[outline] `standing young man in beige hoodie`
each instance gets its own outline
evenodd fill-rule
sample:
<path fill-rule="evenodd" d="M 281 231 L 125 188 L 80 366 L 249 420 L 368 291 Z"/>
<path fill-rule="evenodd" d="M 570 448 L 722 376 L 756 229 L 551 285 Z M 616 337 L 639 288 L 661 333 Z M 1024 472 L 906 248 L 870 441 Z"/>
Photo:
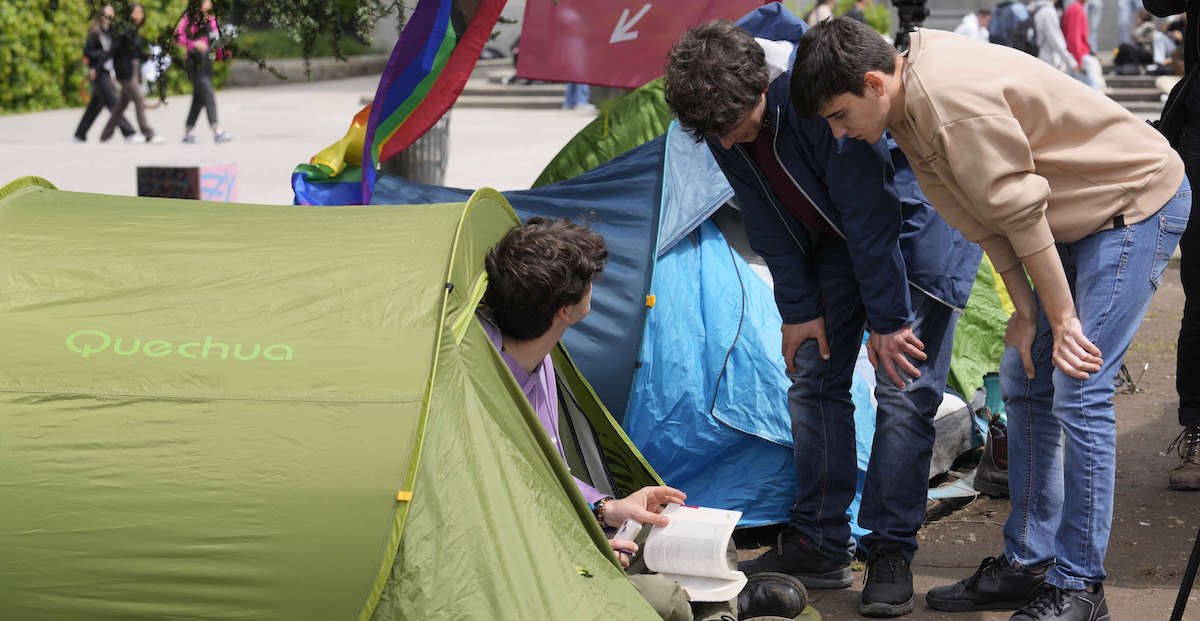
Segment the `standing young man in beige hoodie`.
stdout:
<path fill-rule="evenodd" d="M 1115 467 L 1114 377 L 1188 220 L 1192 196 L 1181 161 L 1161 135 L 1103 95 L 1028 55 L 943 32 L 922 30 L 912 34 L 910 51 L 900 55 L 875 33 L 852 20 L 836 19 L 813 28 L 800 43 L 792 78 L 792 101 L 801 114 L 818 113 L 826 118 L 834 135 L 875 142 L 888 128 L 912 165 L 930 203 L 950 223 L 984 248 L 1005 282 L 1016 308 L 1009 322 L 1000 374 L 1009 418 L 1011 513 L 1005 527 L 1005 550 L 998 559 L 986 558 L 972 578 L 928 592 L 927 603 L 941 610 L 1019 609 L 1014 620 L 1104 621 L 1109 618 L 1103 590 L 1105 556 L 1111 524 Z"/>

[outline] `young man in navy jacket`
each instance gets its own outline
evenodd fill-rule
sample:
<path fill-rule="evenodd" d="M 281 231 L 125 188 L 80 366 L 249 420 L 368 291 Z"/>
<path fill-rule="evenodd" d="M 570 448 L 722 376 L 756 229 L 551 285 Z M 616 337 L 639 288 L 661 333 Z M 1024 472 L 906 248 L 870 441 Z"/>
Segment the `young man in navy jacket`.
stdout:
<path fill-rule="evenodd" d="M 856 493 L 857 475 L 851 377 L 864 332 L 869 327 L 868 354 L 876 369 L 877 424 L 858 522 L 872 532 L 862 540 L 870 555 L 860 611 L 869 616 L 897 616 L 913 610 L 911 563 L 924 514 L 934 433 L 932 421 L 944 393 L 957 317 L 966 304 L 982 252 L 945 223 L 927 203 L 905 158 L 890 139 L 873 145 L 853 140 L 835 140 L 820 116 L 799 117 L 790 105 L 789 82 L 796 45 L 808 27 L 775 2 L 745 16 L 737 25 L 724 21 L 707 22 L 685 33 L 669 52 L 665 83 L 667 101 L 685 128 L 708 145 L 735 192 L 752 248 L 765 259 L 773 278 L 776 301 L 783 320 L 782 352 L 792 385 L 788 395 L 797 462 L 798 494 L 788 526 L 773 549 L 741 568 L 750 573 L 769 571 L 793 574 L 811 588 L 842 588 L 853 582 L 849 565 L 853 552 L 847 510 Z"/>

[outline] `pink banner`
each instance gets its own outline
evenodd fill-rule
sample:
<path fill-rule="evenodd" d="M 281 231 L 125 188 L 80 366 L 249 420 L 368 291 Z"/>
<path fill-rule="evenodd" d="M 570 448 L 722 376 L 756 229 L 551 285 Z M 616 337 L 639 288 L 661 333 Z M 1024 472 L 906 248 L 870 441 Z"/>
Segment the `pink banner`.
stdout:
<path fill-rule="evenodd" d="M 523 78 L 633 88 L 638 87 L 662 75 L 666 54 L 675 40 L 691 26 L 716 18 L 735 20 L 765 3 L 758 0 L 528 0 L 523 24 L 517 75 Z"/>

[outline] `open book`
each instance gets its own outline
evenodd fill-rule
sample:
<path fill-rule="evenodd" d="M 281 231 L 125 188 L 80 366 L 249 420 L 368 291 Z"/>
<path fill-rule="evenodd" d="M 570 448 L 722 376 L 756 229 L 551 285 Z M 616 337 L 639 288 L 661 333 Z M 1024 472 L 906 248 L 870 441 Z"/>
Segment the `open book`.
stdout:
<path fill-rule="evenodd" d="M 668 526 L 652 528 L 644 544 L 643 559 L 650 570 L 680 583 L 692 601 L 725 601 L 736 598 L 748 580 L 743 573 L 730 569 L 726 555 L 729 541 L 742 512 L 674 504 L 670 504 L 661 512 L 671 518 Z"/>

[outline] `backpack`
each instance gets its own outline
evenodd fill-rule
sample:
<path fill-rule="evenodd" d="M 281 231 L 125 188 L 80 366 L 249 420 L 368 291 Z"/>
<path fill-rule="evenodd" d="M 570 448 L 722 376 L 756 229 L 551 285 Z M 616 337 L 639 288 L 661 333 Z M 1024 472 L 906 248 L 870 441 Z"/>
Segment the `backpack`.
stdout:
<path fill-rule="evenodd" d="M 989 37 L 990 42 L 997 44 L 1015 48 L 1037 56 L 1040 50 L 1038 44 L 1032 15 L 1026 10 L 1024 5 L 1018 2 L 1003 2 L 995 7 L 993 12 Z"/>
<path fill-rule="evenodd" d="M 1034 23 L 1034 14 L 1031 14 L 1024 19 L 1017 22 L 1011 29 L 1008 36 L 1010 47 L 1023 51 L 1036 57 L 1039 55 L 1040 48 Z"/>

